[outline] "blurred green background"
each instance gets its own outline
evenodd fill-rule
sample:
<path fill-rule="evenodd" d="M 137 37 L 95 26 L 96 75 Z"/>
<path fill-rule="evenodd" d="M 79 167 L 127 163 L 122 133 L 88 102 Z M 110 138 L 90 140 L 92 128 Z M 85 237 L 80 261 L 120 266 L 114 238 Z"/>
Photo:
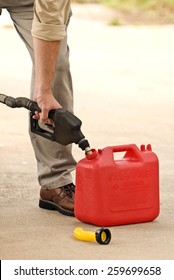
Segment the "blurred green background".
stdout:
<path fill-rule="evenodd" d="M 87 4 L 101 4 L 105 6 L 109 7 L 118 11 L 127 16 L 133 15 L 131 23 L 135 23 L 133 19 L 133 17 L 137 18 L 138 19 L 138 23 L 143 23 L 164 24 L 173 24 L 174 22 L 174 0 L 73 0 L 72 2 L 76 3 Z M 120 24 L 119 19 L 115 18 L 115 25 Z M 114 18 L 113 20 L 113 25 L 114 23 Z"/>
<path fill-rule="evenodd" d="M 164 7 L 162 8 L 170 9 L 174 9 L 174 0 L 73 0 L 73 2 L 84 3 L 100 3 L 111 7 L 125 9 L 139 8 L 140 9 L 158 9 Z"/>

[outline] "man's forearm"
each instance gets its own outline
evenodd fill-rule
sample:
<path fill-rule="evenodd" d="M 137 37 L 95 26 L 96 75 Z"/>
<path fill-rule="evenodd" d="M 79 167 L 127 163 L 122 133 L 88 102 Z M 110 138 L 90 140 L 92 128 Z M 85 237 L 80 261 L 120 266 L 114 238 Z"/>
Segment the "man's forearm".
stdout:
<path fill-rule="evenodd" d="M 60 45 L 60 41 L 45 41 L 37 38 L 33 38 L 34 49 L 35 67 L 34 93 L 33 99 L 38 103 L 38 104 L 41 110 L 41 114 L 39 115 L 36 111 L 34 119 L 35 118 L 40 118 L 41 122 L 43 122 L 43 123 L 47 120 L 48 116 L 48 112 L 52 109 L 56 109 L 61 108 L 61 104 L 54 98 L 52 91 L 52 87 L 54 76 L 56 63 L 59 52 Z"/>
<path fill-rule="evenodd" d="M 37 94 L 43 94 L 51 90 L 53 79 L 54 77 L 55 67 L 60 46 L 60 42 L 58 41 L 52 42 L 54 41 L 45 41 L 37 38 L 33 38 L 34 47 L 35 61 L 35 91 L 36 97 L 37 99 Z"/>

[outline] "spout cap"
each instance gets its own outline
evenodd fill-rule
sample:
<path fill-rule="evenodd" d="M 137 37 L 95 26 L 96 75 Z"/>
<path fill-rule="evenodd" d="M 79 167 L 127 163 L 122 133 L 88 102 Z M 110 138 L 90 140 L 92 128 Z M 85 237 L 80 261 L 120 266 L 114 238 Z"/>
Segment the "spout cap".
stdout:
<path fill-rule="evenodd" d="M 100 228 L 102 229 L 98 229 L 95 234 L 96 234 L 96 240 L 99 244 L 106 245 L 110 243 L 111 239 L 111 233 L 109 229 L 107 228 Z"/>

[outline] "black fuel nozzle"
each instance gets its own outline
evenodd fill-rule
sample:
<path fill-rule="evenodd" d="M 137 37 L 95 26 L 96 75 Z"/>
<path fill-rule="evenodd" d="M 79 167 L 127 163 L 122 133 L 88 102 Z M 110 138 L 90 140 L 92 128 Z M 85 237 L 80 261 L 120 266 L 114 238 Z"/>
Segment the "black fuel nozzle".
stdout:
<path fill-rule="evenodd" d="M 61 108 L 60 109 L 52 110 L 49 112 L 48 117 L 52 120 L 53 124 L 52 126 L 48 125 L 48 126 L 51 130 L 52 131 L 45 130 L 39 126 L 38 120 L 33 119 L 31 113 L 31 131 L 35 133 L 52 141 L 55 141 L 59 143 L 59 144 L 66 145 L 73 143 L 77 144 L 81 149 L 87 153 L 90 153 L 91 150 L 90 147 L 88 140 L 85 139 L 85 137 L 81 131 L 81 127 L 82 123 L 80 119 L 78 118 L 73 114 L 65 109 Z"/>
<path fill-rule="evenodd" d="M 84 138 L 83 138 L 78 142 L 78 146 L 87 153 L 90 153 L 91 151 L 91 150 L 88 140 L 87 140 Z"/>
<path fill-rule="evenodd" d="M 81 127 L 82 123 L 80 119 L 70 112 L 62 108 L 55 110 L 51 110 L 49 113 L 49 118 L 53 121 L 54 125 L 54 129 L 53 136 L 56 142 L 57 142 L 63 145 L 67 145 L 73 143 L 78 144 L 79 147 L 84 151 L 88 153 L 91 150 L 90 147 L 88 140 L 85 139 L 85 137 L 81 131 Z"/>
<path fill-rule="evenodd" d="M 35 111 L 41 112 L 41 110 L 36 102 L 27 98 L 23 97 L 14 98 L 10 96 L 7 96 L 3 94 L 0 94 L 0 102 L 12 108 L 20 108 L 22 107 L 27 109 L 31 112 L 30 114 L 30 118 L 31 130 L 32 132 L 52 141 L 58 142 L 59 144 L 66 145 L 73 143 L 78 144 L 79 147 L 87 153 L 89 154 L 91 150 L 88 140 L 85 139 L 85 137 L 81 131 L 81 127 L 82 123 L 80 119 L 70 112 L 62 108 L 61 109 L 51 110 L 47 116 L 52 120 L 52 125 L 41 125 L 39 120 L 33 119 L 33 115 L 35 114 Z"/>

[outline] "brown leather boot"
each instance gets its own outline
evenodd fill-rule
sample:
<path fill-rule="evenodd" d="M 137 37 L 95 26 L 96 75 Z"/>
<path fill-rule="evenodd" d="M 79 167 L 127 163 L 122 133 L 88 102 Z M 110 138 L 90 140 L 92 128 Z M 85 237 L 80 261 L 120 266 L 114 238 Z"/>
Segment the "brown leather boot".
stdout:
<path fill-rule="evenodd" d="M 50 210 L 56 210 L 60 212 L 62 214 L 69 216 L 74 216 L 74 199 L 75 187 L 73 183 L 66 185 L 66 186 L 54 189 L 47 189 L 41 188 L 40 193 L 39 207 Z"/>

